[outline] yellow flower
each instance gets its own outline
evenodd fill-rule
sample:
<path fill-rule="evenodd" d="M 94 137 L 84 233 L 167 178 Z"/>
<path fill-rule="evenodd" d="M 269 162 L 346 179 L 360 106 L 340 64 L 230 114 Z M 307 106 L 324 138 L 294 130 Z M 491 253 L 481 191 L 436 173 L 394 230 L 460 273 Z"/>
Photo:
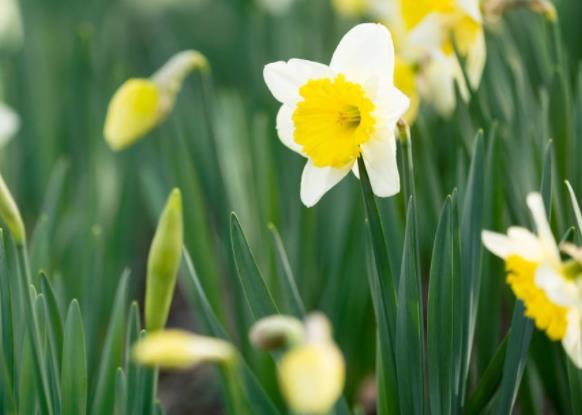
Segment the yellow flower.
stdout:
<path fill-rule="evenodd" d="M 282 104 L 277 117 L 277 132 L 283 144 L 308 159 L 303 173 L 301 187 L 301 200 L 308 207 L 315 205 L 321 197 L 352 170 L 357 175 L 357 160 L 361 155 L 367 168 L 374 193 L 384 198 L 399 193 L 400 185 L 396 159 L 395 125 L 408 108 L 409 99 L 394 86 L 394 49 L 390 33 L 384 26 L 377 24 L 362 24 L 355 27 L 344 36 L 336 50 L 329 66 L 301 59 L 292 59 L 287 62 L 277 62 L 266 65 L 264 72 L 265 81 L 273 96 Z"/>
<path fill-rule="evenodd" d="M 169 197 L 159 222 L 150 250 L 148 260 L 145 308 L 146 329 L 150 332 L 163 329 L 166 323 L 174 291 L 178 271 L 182 255 L 183 241 L 183 227 L 182 198 L 179 189 L 174 189 Z"/>
<path fill-rule="evenodd" d="M 333 0 L 332 3 L 335 9 L 341 14 L 348 16 L 358 16 L 362 14 L 366 11 L 368 4 L 368 0 Z"/>
<path fill-rule="evenodd" d="M 579 273 L 580 268 L 572 275 L 567 264 L 562 263 L 559 251 L 549 226 L 541 196 L 535 192 L 528 196 L 527 201 L 537 227 L 537 236 L 526 229 L 518 227 L 510 227 L 506 236 L 484 230 L 482 237 L 484 245 L 493 253 L 506 261 L 507 281 L 517 298 L 524 303 L 526 316 L 533 319 L 537 328 L 544 331 L 551 340 L 560 340 L 567 354 L 577 367 L 582 368 L 582 347 L 580 333 L 580 309 L 582 298 L 579 286 L 580 282 Z"/>
<path fill-rule="evenodd" d="M 147 335 L 133 347 L 133 358 L 138 362 L 144 365 L 173 369 L 186 369 L 207 362 L 225 363 L 232 361 L 235 357 L 235 350 L 232 345 L 222 340 L 193 334 L 180 330 L 166 330 Z"/>
<path fill-rule="evenodd" d="M 10 231 L 15 242 L 19 245 L 24 245 L 26 242 L 26 232 L 19 209 L 12 196 L 2 176 L 0 174 L 0 217 Z"/>
<path fill-rule="evenodd" d="M 172 110 L 185 77 L 193 70 L 201 70 L 207 68 L 207 62 L 204 56 L 195 51 L 183 51 L 174 56 L 157 72 L 149 79 L 136 78 L 126 81 L 115 93 L 109 105 L 106 118 L 104 130 L 105 139 L 111 148 L 117 151 L 122 150 L 132 145 L 164 120 Z"/>
<path fill-rule="evenodd" d="M 345 364 L 343 356 L 331 337 L 331 329 L 328 321 L 323 315 L 313 314 L 308 317 L 305 326 L 305 339 L 303 343 L 293 348 L 282 357 L 279 366 L 278 375 L 283 395 L 293 411 L 306 414 L 323 414 L 328 413 L 338 400 L 342 392 L 345 380 Z"/>

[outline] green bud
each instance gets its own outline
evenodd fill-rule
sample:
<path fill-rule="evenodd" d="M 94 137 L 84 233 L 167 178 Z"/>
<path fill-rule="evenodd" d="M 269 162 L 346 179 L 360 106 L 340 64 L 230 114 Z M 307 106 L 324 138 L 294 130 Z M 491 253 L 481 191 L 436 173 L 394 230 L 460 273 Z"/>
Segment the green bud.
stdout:
<path fill-rule="evenodd" d="M 181 259 L 183 244 L 183 223 L 181 191 L 174 189 L 170 195 L 159 222 L 149 253 L 147 275 L 145 310 L 146 329 L 151 332 L 163 329 L 167 321 Z"/>
<path fill-rule="evenodd" d="M 278 315 L 274 315 L 262 319 L 255 323 L 251 329 L 249 337 L 254 347 L 266 351 L 273 351 L 293 346 L 301 342 L 304 336 L 304 330 L 302 322 L 292 316 Z"/>
<path fill-rule="evenodd" d="M 20 212 L 2 176 L 0 174 L 0 216 L 10 231 L 15 241 L 19 245 L 24 245 L 26 242 L 26 233 Z"/>

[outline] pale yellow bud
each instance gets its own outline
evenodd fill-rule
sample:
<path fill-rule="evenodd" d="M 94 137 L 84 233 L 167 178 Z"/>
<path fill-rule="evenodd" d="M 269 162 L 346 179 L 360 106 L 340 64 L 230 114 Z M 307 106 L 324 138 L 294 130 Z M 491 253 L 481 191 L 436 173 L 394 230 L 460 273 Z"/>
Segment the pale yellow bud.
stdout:
<path fill-rule="evenodd" d="M 281 315 L 276 315 L 261 319 L 253 325 L 250 334 L 250 338 L 251 342 L 256 348 L 267 351 L 272 351 L 295 345 L 303 340 L 304 332 L 303 324 L 294 317 Z"/>
<path fill-rule="evenodd" d="M 0 174 L 0 216 L 10 231 L 15 241 L 19 245 L 24 245 L 26 242 L 26 232 L 19 209 L 12 196 L 2 176 Z"/>
<path fill-rule="evenodd" d="M 192 70 L 205 70 L 209 67 L 206 58 L 196 51 L 183 51 L 173 57 L 149 79 L 130 79 L 121 86 L 114 95 L 109 105 L 106 118 L 104 132 L 106 141 L 113 150 L 118 151 L 129 147 L 149 132 L 165 119 L 172 110 L 185 78 Z"/>
<path fill-rule="evenodd" d="M 333 0 L 332 4 L 337 11 L 341 14 L 349 17 L 358 16 L 362 14 L 366 11 L 367 0 Z"/>
<path fill-rule="evenodd" d="M 143 339 L 136 343 L 133 349 L 133 359 L 146 366 L 157 366 L 172 369 L 186 369 L 202 363 L 226 363 L 232 361 L 235 357 L 235 350 L 231 344 L 219 339 L 192 334 L 181 330 L 167 330 L 149 334 Z"/>

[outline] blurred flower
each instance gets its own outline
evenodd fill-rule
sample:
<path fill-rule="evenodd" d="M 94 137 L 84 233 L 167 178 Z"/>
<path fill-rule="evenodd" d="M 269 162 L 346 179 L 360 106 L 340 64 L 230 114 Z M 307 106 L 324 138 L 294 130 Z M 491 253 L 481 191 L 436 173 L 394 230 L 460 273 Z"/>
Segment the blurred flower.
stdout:
<path fill-rule="evenodd" d="M 22 42 L 23 36 L 23 28 L 21 14 L 18 0 L 0 0 L 0 48 L 4 48 L 13 49 L 19 47 Z"/>
<path fill-rule="evenodd" d="M 183 227 L 182 198 L 179 189 L 174 189 L 170 195 L 159 222 L 149 253 L 147 275 L 145 307 L 145 315 L 146 329 L 151 332 L 163 329 L 166 323 L 174 291 L 177 275 L 181 260 L 183 244 Z"/>
<path fill-rule="evenodd" d="M 408 110 L 403 117 L 408 124 L 413 124 L 418 114 L 420 103 L 420 98 L 416 83 L 416 70 L 415 65 L 406 62 L 400 57 L 396 56 L 395 65 L 395 78 L 394 82 L 396 87 L 402 91 L 410 100 L 410 105 Z"/>
<path fill-rule="evenodd" d="M 12 196 L 2 176 L 0 174 L 0 217 L 10 231 L 15 242 L 19 245 L 24 245 L 26 242 L 26 232 L 19 209 Z"/>
<path fill-rule="evenodd" d="M 313 314 L 307 317 L 305 325 L 305 339 L 303 343 L 293 348 L 282 357 L 279 366 L 279 380 L 283 394 L 291 409 L 295 412 L 309 414 L 324 414 L 329 412 L 341 395 L 345 380 L 345 363 L 342 353 L 334 343 L 331 334 L 331 328 L 328 320 L 322 314 Z"/>
<path fill-rule="evenodd" d="M 297 319 L 291 316 L 279 315 L 274 315 L 262 319 L 255 323 L 252 328 L 249 336 L 252 344 L 257 348 L 262 350 L 269 351 L 277 350 L 282 348 L 289 347 L 298 343 L 303 340 L 304 332 L 303 324 Z"/>
<path fill-rule="evenodd" d="M 131 79 L 125 82 L 115 93 L 109 105 L 105 123 L 104 135 L 106 140 L 111 148 L 118 151 L 129 147 L 163 121 L 172 110 L 185 78 L 192 70 L 203 70 L 207 68 L 206 58 L 197 51 L 183 51 L 172 57 L 161 69 L 148 79 Z"/>
<path fill-rule="evenodd" d="M 580 311 L 582 300 L 579 284 L 582 267 L 576 266 L 574 262 L 562 263 L 559 251 L 549 226 L 541 196 L 537 193 L 528 195 L 527 202 L 537 227 L 537 236 L 526 229 L 518 227 L 509 228 L 507 236 L 486 231 L 482 235 L 484 244 L 491 252 L 505 260 L 508 275 L 507 281 L 517 298 L 524 303 L 526 316 L 533 319 L 538 329 L 545 331 L 551 340 L 561 340 L 565 351 L 577 367 L 582 368 L 581 316 Z"/>
<path fill-rule="evenodd" d="M 144 339 L 137 342 L 133 348 L 133 358 L 138 362 L 144 365 L 173 369 L 186 369 L 204 363 L 212 362 L 219 363 L 227 363 L 235 359 L 235 350 L 231 344 L 219 339 L 192 334 L 181 330 L 166 330 L 146 335 Z"/>
<path fill-rule="evenodd" d="M 11 109 L 4 104 L 0 103 L 0 147 L 4 146 L 12 137 L 16 134 L 20 127 L 20 120 L 17 114 Z"/>
<path fill-rule="evenodd" d="M 336 50 L 329 66 L 301 59 L 292 59 L 287 62 L 280 61 L 266 65 L 264 72 L 265 81 L 272 94 L 282 104 L 277 117 L 277 130 L 283 144 L 308 159 L 302 178 L 301 189 L 301 199 L 308 208 L 315 205 L 321 197 L 352 170 L 357 175 L 357 158 L 362 156 L 368 171 L 373 191 L 377 196 L 386 197 L 399 193 L 400 184 L 396 158 L 395 124 L 408 108 L 409 99 L 394 86 L 394 50 L 390 33 L 384 26 L 377 24 L 361 24 L 349 31 L 341 41 Z"/>

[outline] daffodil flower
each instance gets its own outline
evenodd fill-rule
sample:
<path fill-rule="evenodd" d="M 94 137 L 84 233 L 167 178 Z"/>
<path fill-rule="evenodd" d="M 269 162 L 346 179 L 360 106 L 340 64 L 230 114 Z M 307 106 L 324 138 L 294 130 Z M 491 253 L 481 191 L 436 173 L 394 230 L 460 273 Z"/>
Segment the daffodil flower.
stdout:
<path fill-rule="evenodd" d="M 117 90 L 110 102 L 107 113 L 104 130 L 105 139 L 111 148 L 117 151 L 122 150 L 132 145 L 164 120 L 172 110 L 185 78 L 191 71 L 207 68 L 206 58 L 197 51 L 183 51 L 174 56 L 150 78 L 134 78 L 127 81 Z"/>
<path fill-rule="evenodd" d="M 4 104 L 0 103 L 0 147 L 4 146 L 12 137 L 16 134 L 20 127 L 20 120 L 18 116 L 14 111 Z"/>
<path fill-rule="evenodd" d="M 537 229 L 537 235 L 522 227 L 510 227 L 506 235 L 485 231 L 482 235 L 483 243 L 491 252 L 505 260 L 507 272 L 507 281 L 517 298 L 524 303 L 526 316 L 533 319 L 537 328 L 544 331 L 550 339 L 556 341 L 560 340 L 567 354 L 577 367 L 582 368 L 581 318 L 580 310 L 581 302 L 579 279 L 580 267 L 572 267 L 572 263 L 562 263 L 559 250 L 548 223 L 542 199 L 538 193 L 531 193 L 526 200 L 532 213 Z"/>
<path fill-rule="evenodd" d="M 396 159 L 395 125 L 408 109 L 409 99 L 394 86 L 394 49 L 390 32 L 381 24 L 362 24 L 355 27 L 344 36 L 334 53 L 330 64 L 326 65 L 302 59 L 292 59 L 286 62 L 281 61 L 265 65 L 264 79 L 273 96 L 282 104 L 277 116 L 277 129 L 280 139 L 287 147 L 308 159 L 302 175 L 301 188 L 301 200 L 308 207 L 315 205 L 321 197 L 352 170 L 357 175 L 357 159 L 362 156 L 368 171 L 373 191 L 377 196 L 388 197 L 400 192 L 400 182 Z"/>

